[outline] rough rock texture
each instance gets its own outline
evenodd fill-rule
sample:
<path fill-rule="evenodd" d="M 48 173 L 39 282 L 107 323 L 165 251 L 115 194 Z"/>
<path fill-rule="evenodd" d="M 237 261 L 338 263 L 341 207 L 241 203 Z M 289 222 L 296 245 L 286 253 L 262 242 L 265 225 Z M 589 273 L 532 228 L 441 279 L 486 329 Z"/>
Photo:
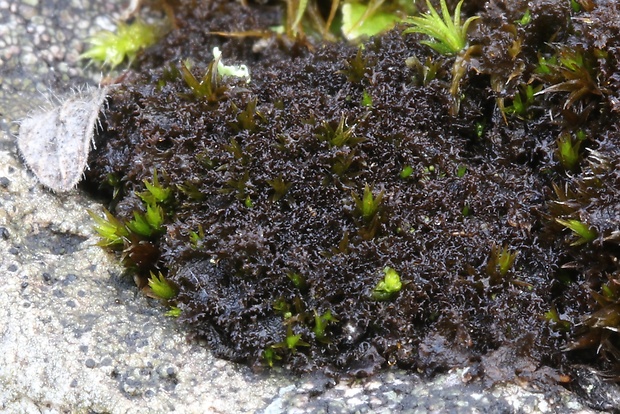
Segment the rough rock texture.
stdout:
<path fill-rule="evenodd" d="M 34 3 L 0 2 L 0 107 L 2 131 L 0 137 L 0 276 L 2 280 L 0 316 L 0 411 L 4 413 L 105 412 L 116 413 L 163 412 L 252 412 L 266 406 L 279 387 L 290 382 L 281 376 L 257 378 L 232 364 L 215 360 L 201 344 L 187 342 L 185 333 L 169 318 L 164 317 L 157 303 L 152 303 L 137 292 L 131 278 L 123 275 L 117 262 L 96 246 L 91 221 L 86 210 L 100 208 L 77 191 L 64 195 L 54 195 L 40 186 L 19 160 L 13 136 L 19 130 L 16 121 L 30 111 L 49 105 L 42 93 L 49 90 L 61 97 L 97 77 L 99 70 L 83 71 L 78 56 L 88 35 L 102 28 L 112 28 L 111 5 L 92 2 L 87 13 L 82 11 L 83 4 L 50 1 Z"/>
<path fill-rule="evenodd" d="M 84 209 L 97 206 L 78 194 L 60 197 L 47 193 L 27 174 L 13 156 L 5 151 L 0 154 L 3 180 L 0 222 L 2 235 L 0 273 L 3 279 L 0 315 L 0 411 L 16 413 L 47 412 L 171 412 L 176 408 L 183 412 L 251 412 L 263 405 L 262 396 L 273 394 L 283 379 L 272 378 L 257 382 L 244 370 L 238 370 L 233 365 L 216 360 L 200 345 L 186 342 L 184 333 L 134 289 L 131 280 L 120 274 L 116 263 L 95 246 L 89 218 Z M 244 389 L 243 393 L 229 393 L 235 389 Z M 225 387 L 213 386 L 220 381 Z"/>
<path fill-rule="evenodd" d="M 160 305 L 141 296 L 113 258 L 94 246 L 96 239 L 86 209 L 99 209 L 98 205 L 78 191 L 65 195 L 55 195 L 42 188 L 19 160 L 12 135 L 18 128 L 13 122 L 44 103 L 38 90 L 50 88 L 60 95 L 94 77 L 82 71 L 76 59 L 82 48 L 82 40 L 97 27 L 110 27 L 109 13 L 116 10 L 111 2 L 89 4 L 33 0 L 23 4 L 0 1 L 0 175 L 0 348 L 0 411 L 8 413 L 147 413 L 338 412 L 535 412 L 580 413 L 591 412 L 580 403 L 578 397 L 560 388 L 544 391 L 513 385 L 485 389 L 480 383 L 465 384 L 472 374 L 465 370 L 439 376 L 430 382 L 410 373 L 395 370 L 359 383 L 339 383 L 323 378 L 292 378 L 277 369 L 268 375 L 253 375 L 248 369 L 213 358 L 202 344 L 186 341 L 186 333 L 174 321 L 163 316 Z M 595 396 L 609 407 L 618 406 L 609 395 Z M 94 9 L 95 4 L 105 9 L 84 13 L 83 7 Z M 593 390 L 606 390 L 600 383 Z"/>

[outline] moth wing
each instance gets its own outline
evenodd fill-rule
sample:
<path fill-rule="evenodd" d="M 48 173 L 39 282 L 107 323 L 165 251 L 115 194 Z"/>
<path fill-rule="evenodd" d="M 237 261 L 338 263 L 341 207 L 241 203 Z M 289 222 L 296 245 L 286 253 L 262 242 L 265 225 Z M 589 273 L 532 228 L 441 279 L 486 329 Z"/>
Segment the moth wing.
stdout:
<path fill-rule="evenodd" d="M 21 122 L 19 134 L 17 140 L 18 148 L 26 164 L 37 177 L 42 184 L 56 191 L 63 191 L 57 184 L 61 179 L 61 174 L 58 166 L 61 161 L 58 157 L 57 127 L 58 123 L 59 108 L 52 110 L 26 118 Z"/>
<path fill-rule="evenodd" d="M 107 96 L 108 88 L 101 88 L 85 97 L 78 95 L 67 100 L 59 107 L 47 112 L 32 116 L 22 121 L 18 138 L 18 147 L 27 165 L 34 173 L 42 184 L 57 192 L 69 191 L 79 183 L 87 166 L 88 157 L 93 139 L 100 111 Z"/>
<path fill-rule="evenodd" d="M 60 108 L 59 117 L 59 124 L 57 130 L 57 148 L 58 152 L 57 157 L 60 162 L 58 166 L 60 174 L 60 180 L 58 186 L 68 190 L 75 187 L 82 177 L 83 173 L 87 166 L 88 157 L 100 107 L 91 101 L 73 100 L 69 100 Z"/>

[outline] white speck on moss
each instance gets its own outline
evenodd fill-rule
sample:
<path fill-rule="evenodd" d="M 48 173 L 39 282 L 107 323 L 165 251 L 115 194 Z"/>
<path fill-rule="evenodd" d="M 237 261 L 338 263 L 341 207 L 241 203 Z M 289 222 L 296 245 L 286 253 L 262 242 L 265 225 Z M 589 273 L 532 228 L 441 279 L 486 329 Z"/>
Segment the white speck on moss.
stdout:
<path fill-rule="evenodd" d="M 217 67 L 219 76 L 230 76 L 243 78 L 247 79 L 246 83 L 250 83 L 250 76 L 248 67 L 245 65 L 224 65 L 221 59 L 222 54 L 218 47 L 214 47 L 212 52 L 215 60 L 217 61 Z"/>

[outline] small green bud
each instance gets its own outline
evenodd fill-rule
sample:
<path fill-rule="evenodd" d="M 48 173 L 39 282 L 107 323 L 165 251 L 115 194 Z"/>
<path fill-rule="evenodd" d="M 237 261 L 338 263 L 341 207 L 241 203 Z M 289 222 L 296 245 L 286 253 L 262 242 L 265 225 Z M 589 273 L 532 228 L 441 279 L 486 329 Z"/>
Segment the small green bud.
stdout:
<path fill-rule="evenodd" d="M 563 219 L 555 219 L 558 223 L 573 231 L 574 234 L 578 236 L 578 239 L 570 244 L 572 246 L 576 246 L 584 244 L 591 242 L 596 239 L 598 235 L 596 231 L 585 223 L 575 219 L 561 220 Z"/>
<path fill-rule="evenodd" d="M 156 276 L 152 271 L 150 274 L 151 276 L 148 281 L 149 286 L 153 292 L 154 295 L 161 299 L 169 300 L 175 297 L 178 293 L 176 288 L 167 280 L 164 277 L 159 271 Z"/>
<path fill-rule="evenodd" d="M 89 59 L 99 62 L 112 68 L 114 68 L 120 64 L 127 58 L 131 61 L 135 58 L 139 51 L 152 45 L 157 41 L 157 30 L 156 26 L 147 24 L 139 20 L 129 24 L 118 24 L 117 33 L 107 31 L 103 31 L 98 33 L 89 40 L 91 47 L 79 57 Z"/>
<path fill-rule="evenodd" d="M 171 306 L 169 310 L 165 313 L 165 316 L 167 316 L 175 318 L 179 317 L 181 314 L 181 309 L 175 306 Z"/>
<path fill-rule="evenodd" d="M 158 232 L 162 230 L 162 226 L 164 221 L 164 214 L 163 209 L 159 206 L 149 204 L 147 207 L 147 211 L 145 217 L 149 225 L 153 230 Z"/>
<path fill-rule="evenodd" d="M 400 178 L 405 179 L 411 176 L 413 172 L 414 171 L 412 166 L 408 165 L 401 170 L 400 174 Z"/>
<path fill-rule="evenodd" d="M 126 226 L 133 232 L 142 236 L 148 237 L 152 236 L 153 230 L 149 223 L 143 214 L 138 212 L 134 211 L 134 219 L 129 222 Z"/>
<path fill-rule="evenodd" d="M 391 299 L 392 297 L 402 289 L 402 283 L 399 275 L 394 269 L 390 267 L 386 267 L 384 270 L 384 277 L 376 286 L 373 291 L 372 297 L 374 300 L 383 301 Z"/>

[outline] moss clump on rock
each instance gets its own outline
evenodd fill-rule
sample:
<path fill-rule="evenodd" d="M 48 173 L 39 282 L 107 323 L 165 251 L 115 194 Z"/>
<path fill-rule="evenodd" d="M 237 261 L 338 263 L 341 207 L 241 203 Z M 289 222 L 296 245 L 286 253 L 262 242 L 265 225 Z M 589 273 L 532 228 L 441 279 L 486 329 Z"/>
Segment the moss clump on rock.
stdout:
<path fill-rule="evenodd" d="M 209 9 L 197 10 L 181 2 L 176 11 L 177 28 L 141 56 L 111 95 L 99 144 L 91 157 L 90 186 L 110 196 L 110 208 L 121 224 L 148 214 L 145 183 L 153 183 L 153 171 L 159 171 L 158 185 L 172 192 L 161 208 L 162 232 L 124 236 L 124 259 L 143 277 L 160 270 L 179 293 L 170 302 L 180 310 L 180 318 L 198 336 L 207 340 L 217 355 L 260 367 L 282 362 L 298 370 L 327 369 L 365 376 L 388 364 L 430 372 L 478 363 L 492 378 L 561 379 L 573 363 L 588 361 L 597 367 L 620 372 L 615 350 L 617 319 L 601 317 L 599 309 L 618 313 L 620 294 L 616 256 L 618 233 L 618 128 L 613 121 L 619 96 L 617 78 L 619 33 L 611 22 L 620 17 L 614 7 L 602 4 L 590 11 L 571 11 L 569 1 L 491 2 L 482 7 L 463 4 L 463 13 L 480 16 L 471 30 L 471 51 L 458 57 L 442 56 L 420 42 L 422 34 L 402 34 L 404 26 L 366 41 L 363 49 L 344 43 L 309 44 L 276 37 L 266 44 L 249 37 L 224 37 L 210 32 L 262 30 L 277 22 L 277 9 L 216 1 Z M 202 80 L 215 46 L 222 50 L 226 62 L 247 64 L 252 79 L 210 77 L 217 85 L 208 100 L 194 94 L 185 71 Z M 558 138 L 564 134 L 582 137 L 570 176 L 558 155 Z M 593 228 L 598 236 L 579 245 L 561 220 L 580 220 Z M 385 267 L 399 276 L 399 289 L 378 299 L 372 292 L 386 278 Z M 588 63 L 569 57 L 562 51 L 578 47 Z M 433 76 L 420 83 L 423 61 L 432 66 Z M 506 355 L 520 355 L 525 365 Z M 607 352 L 597 356 L 599 342 Z M 502 366 L 499 378 L 492 365 Z"/>

